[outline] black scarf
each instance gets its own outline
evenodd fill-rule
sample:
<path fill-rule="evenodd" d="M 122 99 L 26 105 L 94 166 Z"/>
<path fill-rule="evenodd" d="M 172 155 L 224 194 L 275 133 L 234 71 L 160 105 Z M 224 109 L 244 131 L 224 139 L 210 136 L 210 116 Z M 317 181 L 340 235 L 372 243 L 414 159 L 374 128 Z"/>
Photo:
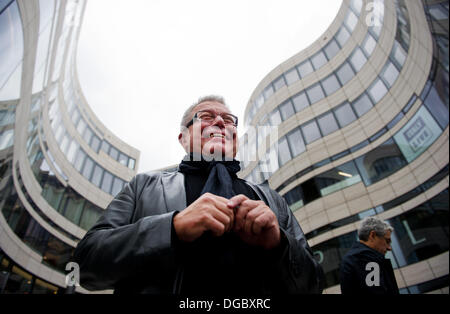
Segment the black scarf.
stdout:
<path fill-rule="evenodd" d="M 234 159 L 231 161 L 215 161 L 217 160 L 206 161 L 203 157 L 195 159 L 192 153 L 190 155 L 185 157 L 179 166 L 179 171 L 183 173 L 192 174 L 201 174 L 208 175 L 208 178 L 201 192 L 201 195 L 208 192 L 229 199 L 237 194 L 232 190 L 232 178 L 237 178 L 236 174 L 240 169 L 240 162 Z"/>

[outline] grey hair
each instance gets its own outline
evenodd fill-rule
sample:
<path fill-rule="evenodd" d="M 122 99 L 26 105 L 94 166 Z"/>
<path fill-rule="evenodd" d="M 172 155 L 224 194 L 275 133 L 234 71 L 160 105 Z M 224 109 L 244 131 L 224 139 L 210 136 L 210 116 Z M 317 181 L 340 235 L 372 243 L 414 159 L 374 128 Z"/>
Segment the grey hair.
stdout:
<path fill-rule="evenodd" d="M 208 95 L 206 96 L 200 97 L 196 102 L 189 106 L 183 115 L 180 126 L 181 132 L 185 129 L 187 124 L 189 123 L 191 118 L 191 114 L 194 108 L 201 103 L 208 101 L 212 101 L 222 103 L 229 111 L 229 107 L 227 106 L 223 97 L 218 95 Z"/>
<path fill-rule="evenodd" d="M 392 232 L 394 230 L 392 226 L 391 226 L 387 223 L 377 218 L 373 217 L 366 217 L 362 222 L 360 227 L 358 230 L 358 235 L 359 239 L 363 241 L 367 241 L 369 237 L 369 235 L 371 231 L 375 231 L 376 235 L 381 237 L 385 235 L 388 230 Z"/>

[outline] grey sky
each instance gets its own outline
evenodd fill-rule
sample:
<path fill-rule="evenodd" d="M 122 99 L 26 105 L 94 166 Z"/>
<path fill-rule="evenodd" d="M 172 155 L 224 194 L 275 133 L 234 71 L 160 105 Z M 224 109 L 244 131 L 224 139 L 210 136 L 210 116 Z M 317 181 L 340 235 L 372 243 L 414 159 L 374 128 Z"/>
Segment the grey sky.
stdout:
<path fill-rule="evenodd" d="M 179 163 L 185 153 L 177 141 L 180 120 L 184 110 L 201 96 L 209 94 L 218 94 L 224 96 L 230 108 L 242 121 L 245 107 L 253 91 L 262 79 L 275 67 L 319 38 L 332 22 L 341 4 L 340 0 L 301 1 L 297 0 L 188 0 L 90 0 L 87 5 L 78 48 L 78 69 L 81 86 L 90 105 L 101 121 L 118 137 L 141 151 L 139 173 Z M 238 130 L 240 137 L 245 130 L 241 125 Z"/>

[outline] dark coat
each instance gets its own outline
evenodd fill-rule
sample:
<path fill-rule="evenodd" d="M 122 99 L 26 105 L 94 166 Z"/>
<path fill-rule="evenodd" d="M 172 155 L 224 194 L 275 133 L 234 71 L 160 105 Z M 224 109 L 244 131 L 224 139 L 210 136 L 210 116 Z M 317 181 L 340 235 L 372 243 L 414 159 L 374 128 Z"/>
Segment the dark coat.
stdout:
<path fill-rule="evenodd" d="M 91 290 L 115 289 L 115 292 L 167 294 L 180 293 L 183 282 L 183 261 L 177 260 L 177 247 L 174 243 L 172 221 L 174 214 L 186 208 L 186 197 L 183 174 L 179 172 L 170 173 L 164 172 L 152 172 L 135 176 L 108 206 L 103 215 L 78 244 L 73 257 L 80 267 L 80 283 L 82 287 Z M 279 221 L 280 230 L 283 234 L 285 248 L 279 259 L 272 263 L 275 282 L 264 283 L 272 286 L 272 290 L 281 293 L 321 293 L 323 288 L 323 271 L 313 256 L 312 252 L 300 227 L 284 199 L 266 185 L 254 185 L 247 182 L 259 197 L 273 210 Z"/>
<path fill-rule="evenodd" d="M 385 258 L 384 255 L 360 242 L 356 242 L 342 260 L 340 270 L 340 282 L 342 294 L 399 294 L 398 288 L 395 277 L 392 265 L 390 260 Z M 379 266 L 379 286 L 374 285 L 370 286 L 366 284 L 366 277 L 375 269 L 370 267 L 366 271 L 366 265 L 371 262 L 376 262 Z M 373 277 L 369 275 L 369 279 L 373 279 Z"/>

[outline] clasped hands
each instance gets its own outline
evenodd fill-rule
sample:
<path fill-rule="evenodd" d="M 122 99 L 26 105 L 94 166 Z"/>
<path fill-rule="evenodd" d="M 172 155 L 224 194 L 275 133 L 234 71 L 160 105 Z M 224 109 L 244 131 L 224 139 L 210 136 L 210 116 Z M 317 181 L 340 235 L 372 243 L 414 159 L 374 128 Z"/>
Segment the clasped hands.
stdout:
<path fill-rule="evenodd" d="M 192 242 L 201 236 L 204 232 L 209 231 L 215 236 L 221 236 L 227 232 L 236 232 L 243 241 L 248 244 L 269 249 L 275 248 L 280 242 L 280 232 L 277 218 L 271 209 L 262 201 L 255 201 L 250 199 L 243 194 L 237 195 L 229 199 L 209 193 L 205 193 L 184 210 L 176 214 L 173 220 L 174 228 L 177 236 L 181 241 L 188 242 Z"/>

